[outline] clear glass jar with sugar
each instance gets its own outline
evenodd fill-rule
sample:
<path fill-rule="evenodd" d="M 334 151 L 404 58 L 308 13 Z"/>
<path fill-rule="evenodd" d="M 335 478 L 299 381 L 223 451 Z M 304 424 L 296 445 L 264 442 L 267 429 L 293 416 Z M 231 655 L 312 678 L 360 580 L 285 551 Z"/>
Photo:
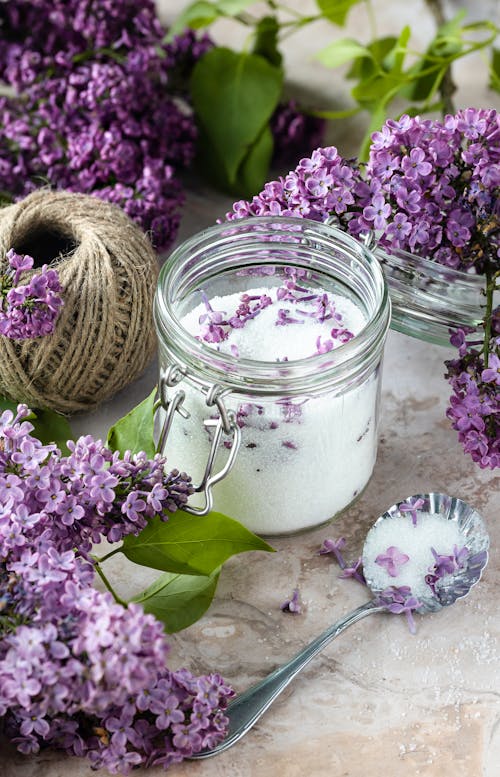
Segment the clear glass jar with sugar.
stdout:
<path fill-rule="evenodd" d="M 290 534 L 325 523 L 347 507 L 362 492 L 372 473 L 376 457 L 381 365 L 385 339 L 390 321 L 390 304 L 385 279 L 377 261 L 366 247 L 334 227 L 304 219 L 257 217 L 217 225 L 194 236 L 175 249 L 161 271 L 155 301 L 155 321 L 159 344 L 160 446 L 171 466 L 190 473 L 197 488 L 188 508 L 201 514 L 213 508 L 239 521 L 256 533 L 269 536 Z"/>

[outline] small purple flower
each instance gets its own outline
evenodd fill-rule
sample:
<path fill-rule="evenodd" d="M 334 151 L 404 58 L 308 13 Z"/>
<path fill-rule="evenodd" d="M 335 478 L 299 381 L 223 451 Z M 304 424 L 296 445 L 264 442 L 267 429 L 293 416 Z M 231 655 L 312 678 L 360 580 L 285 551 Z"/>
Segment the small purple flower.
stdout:
<path fill-rule="evenodd" d="M 415 179 L 422 176 L 427 176 L 431 174 L 433 168 L 431 163 L 427 160 L 426 161 L 425 152 L 420 148 L 413 148 L 408 156 L 403 157 L 401 164 L 401 167 L 407 178 L 411 179 Z"/>
<path fill-rule="evenodd" d="M 362 568 L 362 557 L 359 557 L 353 565 L 343 567 L 339 577 L 344 579 L 347 578 L 351 578 L 355 579 L 362 584 L 366 586 L 366 580 L 365 580 Z"/>
<path fill-rule="evenodd" d="M 411 589 L 407 586 L 396 587 L 392 586 L 381 592 L 377 598 L 377 603 L 385 606 L 388 612 L 396 614 L 404 614 L 407 620 L 409 629 L 412 634 L 416 634 L 416 625 L 413 616 L 413 612 L 423 605 L 417 598 L 412 595 Z"/>
<path fill-rule="evenodd" d="M 400 551 L 396 546 L 389 546 L 385 553 L 377 555 L 374 562 L 383 567 L 391 577 L 396 577 L 399 575 L 400 567 L 407 563 L 409 560 L 409 556 Z"/>
<path fill-rule="evenodd" d="M 346 544 L 346 539 L 342 537 L 337 540 L 329 539 L 325 539 L 318 553 L 320 555 L 324 555 L 333 554 L 342 570 L 347 566 L 341 552 Z"/>
<path fill-rule="evenodd" d="M 416 498 L 413 498 L 399 504 L 398 507 L 400 513 L 409 513 L 411 516 L 413 525 L 416 526 L 418 517 L 418 511 L 422 509 L 425 504 L 425 500 L 420 497 Z"/>
<path fill-rule="evenodd" d="M 284 602 L 280 605 L 280 609 L 285 612 L 289 612 L 293 614 L 299 614 L 303 611 L 299 600 L 299 591 L 296 587 L 293 592 L 292 597 Z"/>
<path fill-rule="evenodd" d="M 363 217 L 369 222 L 373 223 L 373 228 L 377 230 L 385 229 L 388 219 L 391 214 L 391 207 L 389 203 L 387 203 L 383 194 L 377 193 L 374 197 L 371 204 L 363 209 Z"/>
<path fill-rule="evenodd" d="M 494 383 L 500 387 L 500 359 L 498 355 L 494 353 L 490 355 L 488 367 L 481 372 L 481 380 L 485 383 Z"/>

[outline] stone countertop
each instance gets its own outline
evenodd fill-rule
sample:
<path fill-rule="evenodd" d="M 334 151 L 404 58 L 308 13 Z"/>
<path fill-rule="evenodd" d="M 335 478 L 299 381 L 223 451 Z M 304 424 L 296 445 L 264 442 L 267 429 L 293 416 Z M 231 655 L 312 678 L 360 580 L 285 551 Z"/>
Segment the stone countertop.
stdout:
<path fill-rule="evenodd" d="M 272 540 L 276 554 L 246 554 L 232 559 L 224 566 L 214 602 L 206 615 L 187 630 L 171 637 L 171 666 L 185 665 L 195 673 L 219 671 L 238 693 L 275 669 L 334 621 L 366 600 L 367 591 L 354 581 L 339 579 L 336 564 L 316 553 L 325 538 L 344 536 L 353 558 L 360 554 L 365 534 L 377 516 L 395 502 L 418 492 L 440 491 L 461 497 L 482 512 L 491 535 L 491 553 L 487 570 L 470 597 L 437 614 L 417 618 L 417 634 L 410 635 L 403 617 L 377 614 L 353 626 L 315 659 L 245 738 L 227 752 L 207 761 L 187 762 L 168 771 L 174 777 L 380 777 L 498 777 L 500 758 L 500 619 L 497 612 L 500 587 L 500 476 L 478 468 L 464 455 L 445 417 L 448 387 L 442 376 L 447 350 L 390 331 L 385 351 L 379 452 L 374 474 L 362 497 L 333 524 L 290 538 Z M 86 761 L 48 752 L 28 758 L 10 750 L 0 753 L 1 777 L 89 777 L 93 773 Z M 156 364 L 152 364 L 140 379 L 93 413 L 73 419 L 74 433 L 105 434 L 108 427 L 145 396 L 156 382 Z M 212 223 L 229 208 L 230 200 L 198 186 L 190 192 L 181 228 L 181 239 Z M 476 86 L 474 70 L 467 69 L 461 82 L 459 105 L 487 105 L 491 97 Z M 141 570 L 131 577 L 130 570 L 117 566 L 111 571 L 125 590 L 131 585 L 137 590 L 147 579 Z M 302 615 L 282 614 L 280 604 L 298 586 L 304 607 Z M 168 17 L 183 6 L 183 2 L 162 2 Z M 139 776 L 160 777 L 162 768 L 136 771 Z M 415 1 L 412 13 L 417 20 L 424 4 Z M 298 68 L 300 49 L 293 54 Z"/>

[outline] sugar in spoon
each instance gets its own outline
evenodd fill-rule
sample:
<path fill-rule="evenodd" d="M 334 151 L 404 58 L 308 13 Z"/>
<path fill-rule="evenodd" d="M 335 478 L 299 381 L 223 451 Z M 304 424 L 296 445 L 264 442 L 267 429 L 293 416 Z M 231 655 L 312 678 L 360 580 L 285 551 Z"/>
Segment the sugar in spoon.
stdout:
<path fill-rule="evenodd" d="M 454 522 L 468 555 L 454 572 L 446 575 L 428 590 L 428 594 L 419 598 L 420 606 L 414 610 L 420 614 L 435 612 L 466 596 L 474 585 L 479 580 L 488 560 L 489 537 L 483 521 L 478 512 L 460 499 L 437 493 L 430 493 L 413 496 L 391 507 L 378 518 L 365 540 L 363 552 L 363 562 L 366 576 L 368 538 L 381 523 L 413 512 L 417 521 L 418 515 L 411 505 L 418 504 L 422 514 L 438 515 Z M 204 759 L 220 753 L 232 746 L 248 732 L 301 670 L 319 653 L 348 627 L 370 614 L 389 610 L 384 591 L 373 579 L 367 577 L 366 582 L 373 595 L 371 599 L 337 621 L 285 664 L 239 695 L 229 704 L 225 712 L 229 720 L 228 733 L 224 740 L 212 748 L 203 750 L 190 756 L 191 759 Z"/>

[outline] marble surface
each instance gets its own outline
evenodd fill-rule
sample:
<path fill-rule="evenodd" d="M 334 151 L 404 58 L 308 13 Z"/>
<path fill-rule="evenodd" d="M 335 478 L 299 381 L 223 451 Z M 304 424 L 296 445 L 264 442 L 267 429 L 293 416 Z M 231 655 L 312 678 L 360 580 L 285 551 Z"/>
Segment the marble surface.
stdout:
<path fill-rule="evenodd" d="M 464 456 L 444 416 L 449 389 L 442 377 L 447 350 L 391 332 L 387 340 L 383 381 L 379 453 L 374 475 L 362 497 L 336 523 L 292 538 L 273 540 L 276 554 L 245 554 L 225 564 L 215 599 L 208 613 L 196 624 L 172 638 L 171 666 L 188 666 L 193 672 L 219 671 L 240 692 L 285 661 L 332 622 L 367 599 L 366 590 L 354 581 L 339 580 L 337 567 L 327 558 L 316 555 L 324 538 L 345 536 L 353 559 L 360 553 L 365 535 L 375 518 L 388 506 L 413 493 L 435 490 L 462 497 L 482 512 L 491 534 L 490 562 L 481 582 L 469 597 L 440 613 L 417 618 L 417 635 L 411 636 L 402 617 L 378 614 L 356 624 L 314 660 L 252 731 L 236 746 L 220 756 L 203 762 L 187 762 L 170 770 L 171 777 L 328 777 L 498 777 L 500 758 L 500 619 L 497 612 L 500 589 L 500 476 L 477 468 Z M 0 754 L 1 777 L 89 777 L 93 773 L 86 762 L 52 753 L 26 758 L 3 745 Z M 94 413 L 73 419 L 74 432 L 104 435 L 110 424 L 144 397 L 157 381 L 154 362 L 140 379 Z M 229 207 L 229 200 L 203 187 L 191 185 L 180 239 L 211 223 Z M 309 58 L 311 46 L 319 42 L 306 36 L 294 51 L 291 70 L 304 85 L 313 80 L 323 91 L 332 84 Z M 462 71 L 458 104 L 488 105 L 492 99 L 481 86 L 473 67 Z M 137 591 L 149 579 L 145 571 L 117 564 L 109 572 L 122 592 Z M 283 614 L 279 605 L 298 586 L 304 607 L 302 615 Z M 427 28 L 422 2 L 412 2 L 412 21 L 423 34 Z M 382 3 L 384 24 L 394 27 L 396 2 Z M 164 19 L 176 14 L 183 2 L 161 2 Z M 151 777 L 164 773 L 160 768 L 147 771 Z M 304 482 L 304 498 L 313 498 Z M 331 31 L 320 29 L 326 43 Z M 231 35 L 223 24 L 219 35 Z"/>

